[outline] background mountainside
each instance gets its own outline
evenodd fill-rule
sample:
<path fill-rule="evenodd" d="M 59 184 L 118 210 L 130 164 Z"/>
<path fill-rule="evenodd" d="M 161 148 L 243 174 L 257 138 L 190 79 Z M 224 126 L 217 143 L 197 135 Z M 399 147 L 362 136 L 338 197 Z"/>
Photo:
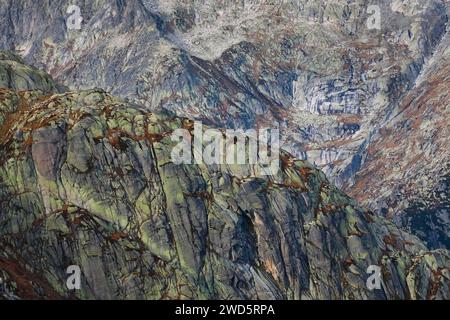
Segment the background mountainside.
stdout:
<path fill-rule="evenodd" d="M 190 298 L 243 299 L 449 299 L 449 258 L 446 250 L 429 251 L 421 241 L 397 228 L 394 224 L 363 209 L 329 182 L 323 173 L 314 167 L 283 152 L 281 171 L 275 176 L 261 177 L 255 174 L 257 167 L 248 165 L 174 165 L 170 155 L 173 145 L 169 134 L 176 128 L 192 129 L 192 121 L 168 114 L 154 113 L 99 90 L 56 93 L 58 85 L 37 69 L 24 65 L 19 57 L 9 53 L 0 53 L 0 75 L 9 75 L 0 79 L 0 162 L 0 278 L 0 297 L 10 299 L 18 298 L 179 299 Z M 75 264 L 83 271 L 81 290 L 68 291 L 66 287 L 66 267 Z M 368 265 L 380 265 L 384 279 L 382 289 L 369 291 L 366 286 Z"/>
<path fill-rule="evenodd" d="M 354 184 L 345 189 L 362 203 L 397 221 L 399 225 L 413 231 L 433 248 L 450 247 L 450 156 L 449 152 L 450 138 L 450 39 L 448 32 L 432 57 L 428 62 L 414 86 L 402 99 L 390 118 L 377 133 L 372 136 L 366 159 L 361 169 L 356 175 Z"/>

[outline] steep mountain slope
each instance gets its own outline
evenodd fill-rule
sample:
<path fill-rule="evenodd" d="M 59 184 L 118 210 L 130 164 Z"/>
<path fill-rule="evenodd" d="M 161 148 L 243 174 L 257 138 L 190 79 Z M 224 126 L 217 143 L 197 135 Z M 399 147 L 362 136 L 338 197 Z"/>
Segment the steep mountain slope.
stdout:
<path fill-rule="evenodd" d="M 395 225 L 366 211 L 328 182 L 324 174 L 306 162 L 298 160 L 283 152 L 280 171 L 275 176 L 256 176 L 254 165 L 177 165 L 171 161 L 171 151 L 174 145 L 169 133 L 178 128 L 192 129 L 192 121 L 171 115 L 154 113 L 98 90 L 49 94 L 41 90 L 43 83 L 30 74 L 26 90 L 0 88 L 0 105 L 2 136 L 0 152 L 0 278 L 0 295 L 5 298 L 123 298 L 174 299 L 179 298 L 358 299 L 362 298 L 391 299 L 449 299 L 449 258 L 446 250 L 429 251 L 417 238 L 399 230 Z M 81 290 L 66 290 L 66 267 L 78 264 L 83 272 Z M 383 286 L 381 290 L 368 291 L 366 269 L 370 264 L 382 267 Z M 11 55 L 0 55 L 9 59 L 0 61 L 0 68 L 11 64 Z M 34 70 L 16 63 L 19 70 Z"/>
<path fill-rule="evenodd" d="M 430 55 L 445 31 L 447 2 L 432 0 L 411 2 L 384 0 L 377 1 L 381 21 L 379 30 L 368 28 L 372 17 L 369 11 L 370 1 L 237 1 L 111 1 L 106 5 L 101 1 L 84 1 L 79 4 L 83 21 L 80 31 L 68 29 L 65 25 L 71 15 L 65 12 L 71 1 L 34 2 L 2 0 L 1 13 L 10 22 L 0 24 L 0 44 L 5 48 L 17 50 L 27 61 L 46 70 L 56 79 L 76 89 L 103 88 L 119 96 L 129 98 L 153 110 L 170 110 L 178 115 L 193 117 L 221 127 L 238 127 L 279 126 L 283 129 L 284 145 L 292 154 L 321 166 L 330 178 L 340 185 L 348 181 L 359 168 L 362 149 L 369 133 L 387 117 L 398 100 L 413 84 L 422 67 L 426 57 Z"/>
<path fill-rule="evenodd" d="M 442 247 L 450 248 L 450 96 L 450 35 L 448 32 L 411 90 L 394 110 L 392 115 L 381 128 L 371 136 L 371 142 L 364 159 L 362 170 L 356 175 L 354 183 L 346 186 L 347 190 L 360 201 L 373 209 L 393 218 L 401 225 L 418 235 L 433 248 Z"/>
<path fill-rule="evenodd" d="M 72 2 L 67 0 L 50 1 L 0 0 L 0 46 L 18 52 L 27 61 L 47 71 L 57 80 L 75 89 L 102 88 L 156 112 L 167 110 L 180 116 L 198 119 L 209 125 L 231 128 L 277 127 L 281 129 L 284 148 L 297 157 L 309 161 L 322 169 L 331 181 L 351 194 L 372 210 L 394 220 L 400 226 L 417 235 L 432 248 L 449 247 L 448 140 L 448 59 L 448 24 L 449 1 L 439 0 L 410 1 L 390 0 L 368 1 L 364 0 L 228 1 L 195 0 L 191 1 L 144 0 L 128 1 L 78 1 L 83 20 L 79 30 L 70 29 L 65 25 L 73 20 L 74 12 L 65 12 Z M 379 10 L 379 26 L 375 26 L 377 10 Z"/>

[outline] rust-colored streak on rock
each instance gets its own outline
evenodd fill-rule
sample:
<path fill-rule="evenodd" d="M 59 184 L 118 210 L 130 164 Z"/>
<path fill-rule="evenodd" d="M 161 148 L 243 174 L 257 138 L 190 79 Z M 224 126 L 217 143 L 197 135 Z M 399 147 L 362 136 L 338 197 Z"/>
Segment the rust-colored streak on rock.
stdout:
<path fill-rule="evenodd" d="M 17 261 L 13 259 L 9 258 L 0 258 L 0 269 L 4 270 L 9 276 L 17 285 L 17 293 L 21 298 L 26 299 L 47 299 L 58 300 L 63 298 L 60 294 L 55 291 L 47 281 L 36 274 L 31 272 L 27 270 Z M 33 283 L 37 284 L 37 285 L 43 289 L 44 293 L 42 296 L 38 294 L 33 287 Z"/>

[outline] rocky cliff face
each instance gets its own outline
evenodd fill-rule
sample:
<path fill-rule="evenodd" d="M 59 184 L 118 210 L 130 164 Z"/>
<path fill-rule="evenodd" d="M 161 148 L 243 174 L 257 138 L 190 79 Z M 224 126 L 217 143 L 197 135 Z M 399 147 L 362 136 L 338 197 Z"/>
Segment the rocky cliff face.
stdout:
<path fill-rule="evenodd" d="M 400 225 L 412 230 L 432 247 L 450 247 L 449 213 L 450 203 L 450 159 L 449 155 L 450 137 L 449 125 L 450 113 L 450 35 L 447 33 L 433 56 L 428 62 L 411 90 L 406 94 L 379 131 L 374 131 L 362 168 L 357 174 L 353 184 L 349 183 L 345 188 L 361 202 L 387 216 L 392 218 Z"/>
<path fill-rule="evenodd" d="M 26 61 L 47 71 L 58 81 L 75 89 L 102 88 L 154 111 L 168 110 L 180 116 L 199 119 L 208 124 L 220 127 L 253 128 L 264 126 L 280 126 L 284 148 L 297 157 L 311 162 L 321 168 L 333 182 L 349 191 L 369 152 L 372 139 L 395 113 L 398 106 L 407 94 L 413 95 L 416 89 L 415 82 L 426 62 L 433 54 L 446 33 L 448 1 L 434 0 L 421 1 L 379 0 L 374 10 L 369 1 L 219 1 L 200 0 L 188 1 L 145 0 L 139 1 L 84 1 L 79 4 L 82 23 L 79 30 L 69 29 L 65 24 L 73 21 L 74 13 L 65 13 L 71 2 L 66 0 L 36 2 L 1 0 L 0 12 L 7 22 L 0 24 L 0 46 L 18 52 Z M 375 199 L 369 205 L 378 211 L 388 206 Z M 392 195 L 398 192 L 386 181 L 383 188 Z M 364 193 L 365 187 L 360 183 L 355 193 Z"/>
<path fill-rule="evenodd" d="M 313 299 L 371 298 L 380 299 L 449 299 L 449 257 L 445 250 L 430 251 L 415 237 L 400 230 L 390 222 L 363 209 L 329 182 L 323 173 L 307 163 L 282 152 L 281 169 L 276 176 L 255 176 L 256 167 L 249 165 L 176 165 L 171 160 L 172 141 L 169 133 L 178 128 L 192 129 L 192 121 L 167 114 L 154 113 L 99 90 L 55 93 L 56 83 L 34 69 L 23 65 L 17 57 L 1 53 L 0 69 L 9 68 L 9 77 L 0 91 L 1 138 L 0 159 L 0 278 L 0 295 L 4 298 L 115 298 L 180 299 L 186 298 Z M 66 267 L 79 264 L 82 271 L 81 290 L 68 291 L 66 287 Z M 381 266 L 383 282 L 382 289 L 370 291 L 366 286 L 368 265 Z"/>
<path fill-rule="evenodd" d="M 379 30 L 371 25 L 370 2 L 359 0 L 350 4 L 346 1 L 211 1 L 205 0 L 183 1 L 111 1 L 105 6 L 102 1 L 83 2 L 79 7 L 83 22 L 78 30 L 68 29 L 65 24 L 73 16 L 65 12 L 70 3 L 62 0 L 42 4 L 3 0 L 2 13 L 11 22 L 0 25 L 2 46 L 17 51 L 29 62 L 48 71 L 55 79 L 76 89 L 102 88 L 120 96 L 129 98 L 153 110 L 169 110 L 179 115 L 193 117 L 221 127 L 256 127 L 277 122 L 283 127 L 284 144 L 293 154 L 321 166 L 332 180 L 341 185 L 348 181 L 359 168 L 362 149 L 370 132 L 381 124 L 404 93 L 411 88 L 425 61 L 432 53 L 445 32 L 447 3 L 437 0 L 411 2 L 383 0 L 377 2 L 380 15 Z"/>

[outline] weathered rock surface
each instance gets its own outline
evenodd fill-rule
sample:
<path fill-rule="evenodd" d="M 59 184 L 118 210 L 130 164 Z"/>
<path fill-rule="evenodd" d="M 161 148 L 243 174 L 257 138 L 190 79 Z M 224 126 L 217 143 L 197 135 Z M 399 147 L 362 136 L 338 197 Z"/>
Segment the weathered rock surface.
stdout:
<path fill-rule="evenodd" d="M 284 129 L 286 147 L 294 154 L 321 166 L 330 177 L 340 185 L 358 170 L 355 161 L 368 133 L 382 123 L 400 97 L 412 86 L 426 59 L 430 56 L 445 32 L 447 3 L 439 0 L 412 2 L 384 0 L 376 2 L 380 9 L 381 29 L 369 29 L 368 2 L 360 0 L 349 3 L 345 1 L 225 1 L 213 2 L 208 0 L 182 1 L 111 1 L 106 5 L 101 1 L 93 1 L 80 6 L 83 22 L 80 30 L 68 30 L 64 20 L 71 15 L 65 12 L 71 2 L 62 0 L 41 4 L 36 2 L 3 0 L 2 12 L 12 23 L 0 24 L 1 35 L 0 43 L 4 48 L 15 49 L 29 62 L 48 71 L 54 78 L 76 89 L 103 88 L 117 95 L 135 100 L 153 110 L 170 110 L 182 116 L 194 117 L 222 127 L 255 127 L 280 123 Z"/>
<path fill-rule="evenodd" d="M 389 177 L 385 180 L 376 178 L 374 185 L 363 179 L 373 162 L 365 163 L 373 149 L 391 149 L 381 143 L 371 147 L 372 143 L 387 130 L 395 137 L 407 137 L 394 118 L 407 96 L 413 97 L 417 92 L 416 80 L 427 66 L 427 62 L 444 42 L 450 2 L 440 0 L 406 1 L 379 0 L 375 3 L 380 9 L 380 29 L 369 28 L 374 13 L 368 10 L 372 2 L 363 0 L 353 1 L 298 0 L 292 1 L 219 1 L 202 0 L 184 1 L 160 0 L 112 1 L 90 1 L 79 4 L 83 21 L 80 30 L 67 29 L 66 24 L 72 14 L 65 12 L 72 2 L 67 0 L 37 2 L 0 0 L 0 13 L 6 23 L 0 23 L 0 46 L 20 53 L 26 61 L 47 71 L 57 80 L 75 89 L 101 88 L 140 104 L 152 111 L 168 110 L 180 116 L 199 119 L 208 124 L 221 127 L 248 128 L 281 126 L 285 149 L 297 157 L 319 166 L 334 183 L 355 195 L 376 212 L 393 211 L 408 229 L 426 241 L 438 230 L 441 240 L 430 240 L 433 247 L 448 246 L 448 188 L 437 181 L 447 181 L 446 171 L 432 169 L 427 164 L 409 169 L 403 165 L 400 174 L 378 173 Z M 432 163 L 448 163 L 448 142 L 424 148 L 435 148 Z M 433 145 L 433 140 L 424 127 L 419 127 L 415 134 L 423 144 Z M 400 143 L 397 150 L 411 157 L 420 157 L 420 151 Z M 443 119 L 439 125 L 449 127 L 448 115 L 433 114 L 441 105 L 437 104 L 426 116 Z M 400 192 L 397 186 L 410 184 L 422 190 Z M 405 210 L 413 214 L 413 218 L 400 218 Z M 429 192 L 439 194 L 436 199 L 430 202 Z M 392 204 L 406 201 L 410 204 L 399 206 Z M 419 212 L 428 212 L 424 217 L 414 214 Z M 446 104 L 436 96 L 431 98 Z M 446 133 L 442 130 L 435 130 L 437 134 Z M 383 190 L 379 196 L 374 190 Z"/>
<path fill-rule="evenodd" d="M 401 100 L 383 126 L 370 137 L 370 145 L 364 154 L 364 159 L 362 167 L 353 180 L 345 186 L 346 190 L 364 204 L 395 220 L 398 224 L 415 233 L 432 248 L 445 247 L 450 249 L 450 151 L 450 34 L 447 34 L 433 56 L 428 62 L 412 89 Z"/>
<path fill-rule="evenodd" d="M 57 91 L 63 91 L 65 88 L 55 83 L 51 77 L 44 72 L 24 64 L 24 60 L 17 55 L 7 51 L 0 51 L 0 87 L 5 88 L 11 88 L 17 90 L 40 90 L 46 93 Z"/>
<path fill-rule="evenodd" d="M 9 299 L 16 298 L 182 299 L 237 298 L 264 299 L 449 299 L 449 258 L 446 250 L 429 251 L 416 237 L 402 231 L 392 223 L 365 210 L 331 184 L 322 172 L 306 162 L 282 152 L 280 172 L 273 176 L 256 176 L 257 165 L 176 165 L 171 160 L 172 141 L 169 133 L 176 129 L 193 127 L 190 120 L 160 113 L 154 113 L 99 90 L 93 90 L 46 95 L 40 88 L 40 84 L 31 82 L 29 90 L 0 89 L 1 138 L 0 159 L 0 297 Z M 383 285 L 381 290 L 368 290 L 366 286 L 368 265 L 378 265 L 382 268 Z M 68 265 L 80 265 L 82 272 L 81 290 L 68 291 L 66 287 Z"/>

